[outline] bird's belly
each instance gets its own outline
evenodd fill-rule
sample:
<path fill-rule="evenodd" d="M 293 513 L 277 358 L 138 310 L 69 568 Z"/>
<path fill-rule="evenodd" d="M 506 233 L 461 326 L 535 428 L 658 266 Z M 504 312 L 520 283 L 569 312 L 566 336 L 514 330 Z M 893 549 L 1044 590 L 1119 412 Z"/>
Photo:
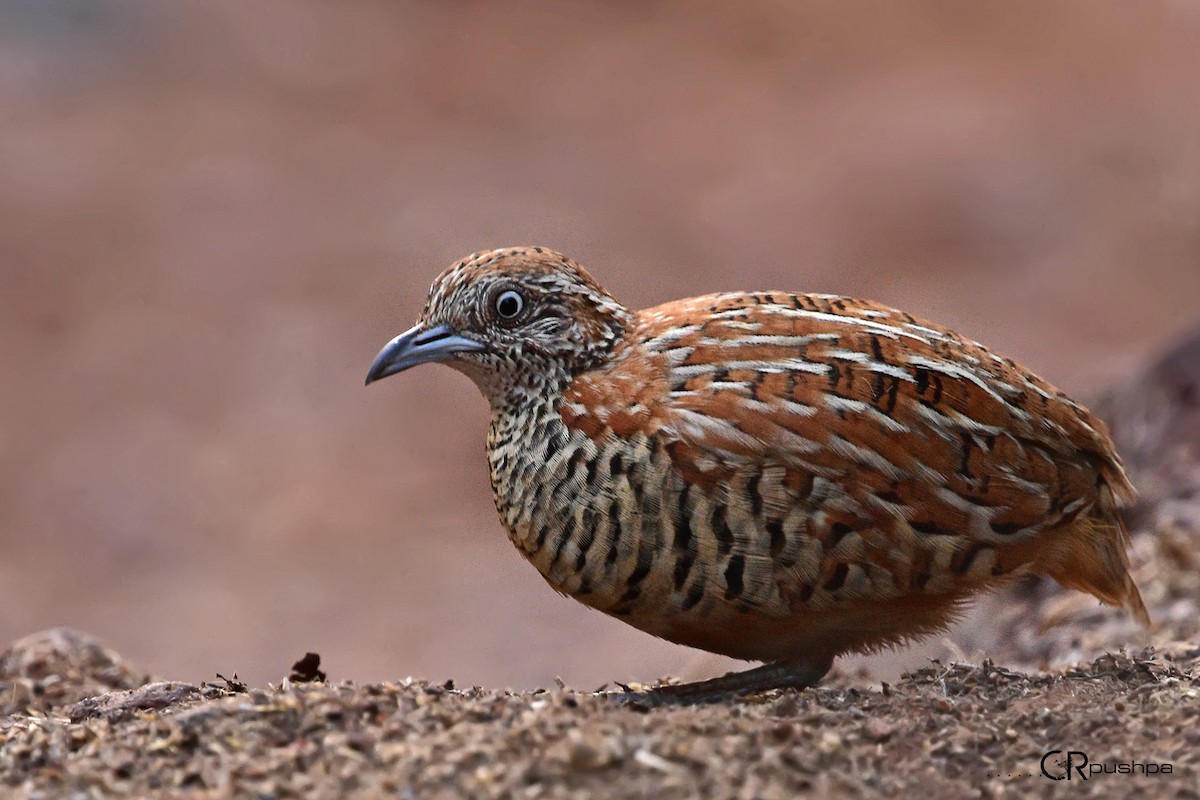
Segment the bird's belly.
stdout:
<path fill-rule="evenodd" d="M 594 569 L 577 569 L 561 552 L 578 553 L 574 547 L 529 548 L 527 539 L 513 539 L 555 590 L 650 634 L 672 642 L 739 659 L 769 661 L 808 657 L 830 657 L 851 651 L 869 651 L 919 637 L 945 628 L 977 587 L 966 587 L 945 593 L 909 592 L 888 597 L 847 599 L 818 608 L 798 602 L 786 586 L 777 586 L 775 595 L 759 604 L 728 602 L 716 576 L 705 577 L 719 565 L 705 561 L 691 565 L 703 590 L 690 593 L 676 579 L 670 559 L 659 553 L 642 579 L 636 582 L 637 562 L 619 556 L 610 564 Z"/>
<path fill-rule="evenodd" d="M 767 661 L 833 657 L 848 652 L 870 652 L 943 630 L 957 617 L 972 593 L 968 590 L 935 595 L 915 592 L 886 600 L 864 600 L 847 602 L 819 611 L 801 607 L 783 617 L 719 606 L 703 617 L 684 615 L 662 618 L 627 620 L 636 627 L 673 642 L 744 660 Z"/>

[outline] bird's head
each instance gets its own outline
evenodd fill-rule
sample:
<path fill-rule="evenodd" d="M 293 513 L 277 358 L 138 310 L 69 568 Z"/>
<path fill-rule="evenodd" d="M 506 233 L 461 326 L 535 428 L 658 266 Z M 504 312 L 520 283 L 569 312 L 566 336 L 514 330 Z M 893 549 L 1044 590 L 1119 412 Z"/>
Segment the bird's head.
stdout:
<path fill-rule="evenodd" d="M 422 363 L 442 362 L 468 375 L 494 406 L 562 390 L 573 375 L 596 366 L 609 354 L 631 323 L 631 314 L 599 285 L 581 266 L 561 254 L 539 247 L 516 247 L 476 253 L 448 268 L 435 279 L 417 325 L 386 344 L 372 364 L 366 379 L 367 384 Z"/>

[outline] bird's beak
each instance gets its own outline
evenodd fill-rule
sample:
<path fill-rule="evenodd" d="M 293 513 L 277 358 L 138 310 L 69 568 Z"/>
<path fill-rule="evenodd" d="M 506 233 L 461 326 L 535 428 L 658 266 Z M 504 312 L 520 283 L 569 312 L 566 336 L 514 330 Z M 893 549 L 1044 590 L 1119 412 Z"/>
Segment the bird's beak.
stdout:
<path fill-rule="evenodd" d="M 460 335 L 446 324 L 429 327 L 419 324 L 390 341 L 377 355 L 370 367 L 366 379 L 366 385 L 422 363 L 443 361 L 454 353 L 463 352 L 477 352 L 486 349 L 483 343 Z"/>

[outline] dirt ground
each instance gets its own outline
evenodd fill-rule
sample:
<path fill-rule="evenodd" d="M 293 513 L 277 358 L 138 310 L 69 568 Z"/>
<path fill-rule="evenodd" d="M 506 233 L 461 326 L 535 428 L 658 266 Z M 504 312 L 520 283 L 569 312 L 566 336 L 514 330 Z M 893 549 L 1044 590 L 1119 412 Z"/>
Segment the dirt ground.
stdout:
<path fill-rule="evenodd" d="M 5 796 L 32 798 L 181 795 L 199 797 L 385 797 L 658 798 L 923 797 L 931 798 L 1108 797 L 1200 798 L 1200 569 L 1200 338 L 1197 331 L 1105 397 L 1102 405 L 1147 492 L 1133 515 L 1136 575 L 1156 625 L 1151 633 L 1134 633 L 1120 613 L 1034 583 L 988 599 L 1005 647 L 1033 665 L 1077 657 L 1075 666 L 1016 671 L 992 663 L 932 663 L 888 683 L 842 669 L 821 688 L 800 692 L 774 692 L 700 707 L 656 708 L 621 700 L 621 687 L 554 687 L 528 693 L 456 686 L 453 680 L 355 683 L 327 677 L 309 655 L 277 684 L 251 688 L 231 674 L 201 684 L 155 681 L 92 638 L 63 628 L 27 637 L 0 654 L 0 773 Z M 1157 647 L 1125 649 L 1122 644 L 1148 637 Z"/>
<path fill-rule="evenodd" d="M 419 681 L 362 685 L 292 683 L 255 690 L 233 684 L 162 684 L 0 720 L 0 784 L 8 797 L 28 798 L 185 795 L 195 797 L 379 797 L 660 798 L 927 797 L 931 800 L 1041 796 L 1200 798 L 1200 646 L 1129 655 L 1109 655 L 1060 672 L 1026 675 L 991 665 L 933 665 L 878 688 L 838 686 L 693 708 L 649 709 L 619 704 L 610 697 L 561 687 L 532 693 L 510 693 Z M 1063 760 L 1069 755 L 1078 767 L 1067 781 Z M 1137 765 L 1139 774 L 1116 773 L 1118 763 Z M 1115 771 L 1091 773 L 1093 763 Z"/>

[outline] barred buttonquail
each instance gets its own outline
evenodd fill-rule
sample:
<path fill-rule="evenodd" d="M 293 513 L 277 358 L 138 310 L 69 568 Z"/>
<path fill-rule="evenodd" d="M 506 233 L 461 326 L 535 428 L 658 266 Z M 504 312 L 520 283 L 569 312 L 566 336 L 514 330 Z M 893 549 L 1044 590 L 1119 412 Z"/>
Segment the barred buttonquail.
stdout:
<path fill-rule="evenodd" d="M 701 699 L 777 687 L 807 687 L 820 680 L 838 654 L 893 646 L 944 628 L 971 596 L 1023 573 L 1044 574 L 1149 621 L 1141 597 L 1128 572 L 1127 533 L 1118 511 L 1135 495 L 1103 424 L 1082 406 L 1011 360 L 931 323 L 876 303 L 829 295 L 733 292 L 680 300 L 642 311 L 627 310 L 574 261 L 549 249 L 523 246 L 473 254 L 437 277 L 417 326 L 386 344 L 369 370 L 368 383 L 424 362 L 443 362 L 472 378 L 492 406 L 487 451 L 496 506 L 511 539 L 554 589 L 658 637 L 766 665 L 706 682 L 655 689 L 658 698 Z"/>

